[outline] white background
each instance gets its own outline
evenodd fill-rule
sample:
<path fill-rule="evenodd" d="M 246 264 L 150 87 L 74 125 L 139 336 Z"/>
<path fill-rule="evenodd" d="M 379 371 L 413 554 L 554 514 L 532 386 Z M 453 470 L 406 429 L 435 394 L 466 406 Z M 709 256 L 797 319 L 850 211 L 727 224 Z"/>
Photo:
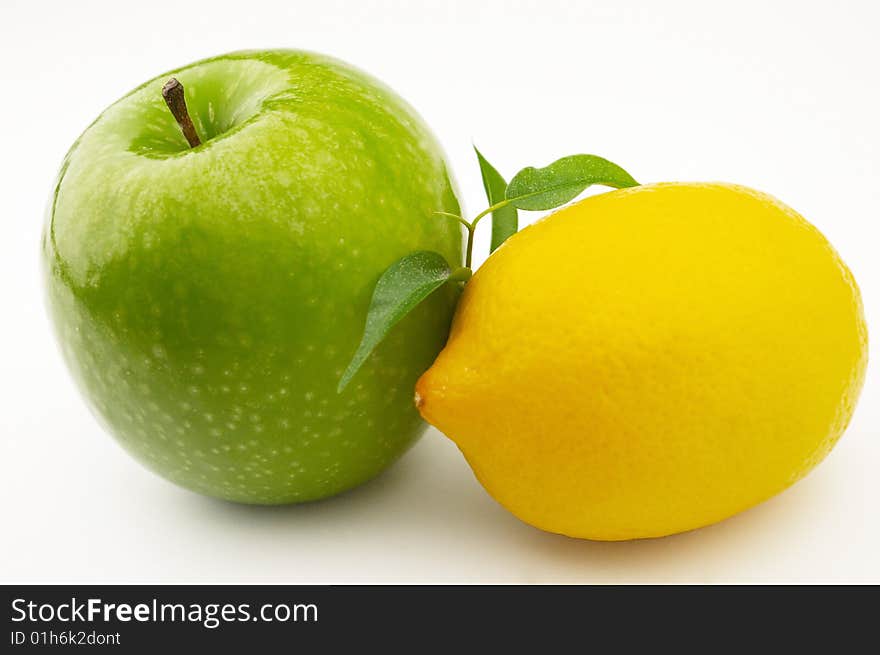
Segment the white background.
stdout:
<path fill-rule="evenodd" d="M 880 93 L 878 87 L 880 5 L 872 0 L 703 2 L 610 0 L 583 2 L 404 2 L 260 1 L 41 2 L 4 0 L 0 7 L 0 186 L 2 218 L 0 237 L 0 508 L 0 582 L 280 582 L 289 583 L 420 582 L 880 582 L 880 416 L 878 366 L 872 366 L 854 422 L 834 452 L 808 478 L 772 501 L 716 526 L 671 538 L 627 543 L 590 543 L 542 533 L 515 520 L 484 493 L 455 447 L 434 429 L 386 475 L 351 493 L 325 502 L 282 508 L 249 508 L 206 499 L 174 487 L 139 467 L 95 423 L 71 383 L 47 328 L 38 269 L 38 236 L 53 175 L 71 142 L 107 105 L 147 78 L 192 60 L 241 48 L 292 47 L 322 51 L 350 61 L 385 80 L 419 109 L 447 149 L 471 214 L 485 205 L 471 146 L 472 138 L 505 175 L 576 152 L 595 152 L 622 164 L 639 180 L 727 180 L 767 190 L 797 208 L 830 238 L 859 280 L 875 337 L 880 316 Z"/>

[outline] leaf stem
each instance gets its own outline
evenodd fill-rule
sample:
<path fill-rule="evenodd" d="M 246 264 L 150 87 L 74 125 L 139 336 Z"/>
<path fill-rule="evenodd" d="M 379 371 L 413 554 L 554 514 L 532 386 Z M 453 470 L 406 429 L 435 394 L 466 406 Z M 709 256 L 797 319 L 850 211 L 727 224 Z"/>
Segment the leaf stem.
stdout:
<path fill-rule="evenodd" d="M 478 214 L 473 220 L 471 224 L 475 227 L 480 220 L 487 215 L 510 204 L 512 200 L 508 199 L 505 199 L 489 207 Z"/>
<path fill-rule="evenodd" d="M 511 201 L 506 199 L 492 205 L 475 216 L 471 222 L 463 221 L 468 230 L 468 237 L 466 249 L 466 256 L 465 265 L 468 269 L 472 268 L 472 259 L 475 231 L 477 226 L 481 219 L 495 211 L 509 205 Z"/>
<path fill-rule="evenodd" d="M 475 223 L 469 223 L 467 227 L 468 233 L 466 249 L 465 267 L 470 269 L 472 265 L 472 259 L 475 231 Z"/>
<path fill-rule="evenodd" d="M 443 216 L 455 219 L 465 227 L 468 233 L 466 249 L 465 267 L 471 270 L 475 230 L 481 219 L 495 211 L 504 207 L 511 203 L 511 200 L 505 199 L 489 207 L 478 214 L 473 220 L 469 222 L 459 215 L 447 212 L 437 211 L 432 212 L 436 215 Z"/>
<path fill-rule="evenodd" d="M 469 229 L 471 225 L 469 222 L 459 215 L 453 213 L 438 211 L 434 211 L 433 214 L 447 217 L 455 219 L 464 226 Z"/>
<path fill-rule="evenodd" d="M 460 267 L 451 273 L 449 279 L 452 281 L 462 282 L 463 283 L 468 281 L 472 277 L 473 273 L 471 269 L 466 267 Z"/>

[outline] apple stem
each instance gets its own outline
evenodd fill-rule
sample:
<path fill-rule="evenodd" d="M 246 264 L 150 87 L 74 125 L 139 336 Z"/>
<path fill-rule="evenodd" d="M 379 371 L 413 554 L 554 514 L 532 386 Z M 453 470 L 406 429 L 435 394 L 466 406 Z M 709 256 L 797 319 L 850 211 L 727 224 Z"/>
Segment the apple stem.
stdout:
<path fill-rule="evenodd" d="M 180 127 L 182 132 L 191 148 L 199 146 L 201 142 L 187 109 L 183 85 L 177 79 L 172 77 L 165 84 L 162 89 L 162 95 L 169 109 Z"/>

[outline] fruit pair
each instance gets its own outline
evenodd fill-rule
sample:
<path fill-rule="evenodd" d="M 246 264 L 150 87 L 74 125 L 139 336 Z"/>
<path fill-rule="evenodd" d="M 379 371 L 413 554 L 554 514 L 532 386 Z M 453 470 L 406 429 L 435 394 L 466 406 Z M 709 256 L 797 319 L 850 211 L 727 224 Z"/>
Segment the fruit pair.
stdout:
<path fill-rule="evenodd" d="M 490 207 L 470 222 L 462 218 L 441 150 L 413 111 L 384 86 L 338 61 L 298 51 L 243 52 L 207 60 L 154 79 L 110 107 L 77 141 L 62 165 L 42 241 L 49 305 L 66 360 L 95 411 L 125 448 L 151 469 L 192 490 L 240 502 L 275 503 L 304 501 L 337 493 L 376 475 L 413 442 L 423 426 L 412 403 L 413 386 L 443 346 L 462 283 L 464 288 L 447 346 L 417 385 L 417 404 L 424 417 L 456 440 L 489 493 L 525 521 L 551 531 L 601 540 L 657 536 L 709 524 L 762 500 L 795 481 L 828 453 L 852 414 L 866 365 L 867 339 L 856 283 L 824 238 L 795 212 L 765 195 L 729 185 L 667 184 L 641 186 L 611 162 L 586 155 L 564 158 L 543 169 L 525 168 L 507 183 L 483 157 L 479 159 Z M 593 183 L 621 188 L 569 206 L 517 234 L 517 211 L 560 207 Z M 470 278 L 475 227 L 491 215 L 495 254 Z M 459 222 L 468 228 L 463 267 Z"/>

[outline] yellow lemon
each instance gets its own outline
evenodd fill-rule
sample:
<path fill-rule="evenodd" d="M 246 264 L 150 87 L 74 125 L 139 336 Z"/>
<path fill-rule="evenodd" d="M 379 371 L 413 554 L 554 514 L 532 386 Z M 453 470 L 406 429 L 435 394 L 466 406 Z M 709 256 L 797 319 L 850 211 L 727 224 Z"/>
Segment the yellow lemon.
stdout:
<path fill-rule="evenodd" d="M 416 402 L 423 416 L 455 441 L 490 494 L 523 521 L 545 530 L 588 539 L 613 540 L 663 536 L 712 524 L 767 499 L 797 481 L 827 455 L 851 419 L 867 365 L 867 333 L 859 292 L 853 277 L 826 239 L 797 213 L 774 198 L 738 185 L 666 182 L 606 193 L 566 207 L 513 236 L 487 260 L 465 287 L 447 346 L 417 384 Z"/>

